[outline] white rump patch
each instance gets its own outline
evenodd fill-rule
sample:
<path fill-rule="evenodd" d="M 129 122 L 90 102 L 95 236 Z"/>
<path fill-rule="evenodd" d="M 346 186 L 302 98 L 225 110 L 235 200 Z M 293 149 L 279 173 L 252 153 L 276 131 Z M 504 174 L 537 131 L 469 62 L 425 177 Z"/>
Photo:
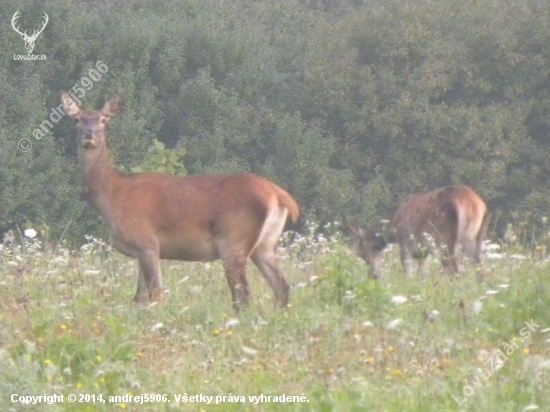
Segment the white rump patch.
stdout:
<path fill-rule="evenodd" d="M 274 249 L 281 235 L 285 225 L 288 213 L 288 211 L 285 207 L 277 206 L 268 213 L 255 245 L 252 250 L 252 252 L 257 248 L 261 246 L 263 248 Z"/>

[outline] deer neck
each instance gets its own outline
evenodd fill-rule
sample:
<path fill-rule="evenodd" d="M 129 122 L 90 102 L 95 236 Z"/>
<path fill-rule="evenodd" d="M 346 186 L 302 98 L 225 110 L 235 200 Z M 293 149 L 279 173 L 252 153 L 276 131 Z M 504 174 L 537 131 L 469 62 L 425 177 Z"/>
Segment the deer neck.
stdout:
<path fill-rule="evenodd" d="M 105 143 L 95 148 L 91 149 L 79 147 L 78 152 L 78 157 L 80 165 L 83 185 L 89 201 L 99 212 L 104 219 L 108 218 L 111 202 L 116 189 L 116 186 L 120 173 L 113 168 L 110 159 L 106 144 Z"/>

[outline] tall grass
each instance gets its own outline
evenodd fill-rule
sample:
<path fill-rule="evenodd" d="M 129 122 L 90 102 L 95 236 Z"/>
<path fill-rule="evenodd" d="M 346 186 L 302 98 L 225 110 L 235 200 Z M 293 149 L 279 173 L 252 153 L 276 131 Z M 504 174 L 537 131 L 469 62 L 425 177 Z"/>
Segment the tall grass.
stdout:
<path fill-rule="evenodd" d="M 366 266 L 345 243 L 336 228 L 329 228 L 330 237 L 316 236 L 313 226 L 307 236 L 286 236 L 280 250 L 282 270 L 292 286 L 291 307 L 287 310 L 277 309 L 270 289 L 251 263 L 248 272 L 253 297 L 249 308 L 236 317 L 231 308 L 230 294 L 220 264 L 163 262 L 165 301 L 149 308 L 137 308 L 131 301 L 136 289 L 137 263 L 109 250 L 109 246 L 94 238 L 78 252 L 58 248 L 56 257 L 43 250 L 38 240 L 25 239 L 25 245 L 3 250 L 0 255 L 0 401 L 3 410 L 24 411 L 164 411 L 168 410 L 201 411 L 498 411 L 547 410 L 550 399 L 548 388 L 550 360 L 549 262 L 500 253 L 498 259 L 484 259 L 485 282 L 475 283 L 475 274 L 466 264 L 459 279 L 444 274 L 438 261 L 432 262 L 427 278 L 403 278 L 395 249 L 386 254 L 382 280 L 370 280 Z M 476 387 L 471 383 L 504 344 L 519 336 L 526 320 L 541 326 L 488 377 Z M 10 402 L 12 394 L 24 395 L 65 394 L 65 403 L 26 405 Z M 129 395 L 166 394 L 170 402 L 138 404 L 108 397 Z M 307 402 L 255 402 L 249 396 L 305 396 Z M 105 402 L 68 403 L 67 394 L 102 394 Z M 175 394 L 213 396 L 211 404 L 176 401 Z M 475 391 L 467 398 L 463 392 L 467 384 Z M 226 396 L 226 402 L 215 404 L 215 397 Z M 466 399 L 461 407 L 453 398 Z"/>

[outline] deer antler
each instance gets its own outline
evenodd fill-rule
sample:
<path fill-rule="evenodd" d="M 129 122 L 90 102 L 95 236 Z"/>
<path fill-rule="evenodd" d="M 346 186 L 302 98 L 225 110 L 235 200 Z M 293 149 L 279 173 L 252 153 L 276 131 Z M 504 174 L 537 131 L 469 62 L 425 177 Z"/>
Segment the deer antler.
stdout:
<path fill-rule="evenodd" d="M 33 34 L 32 36 L 28 36 L 25 29 L 25 32 L 21 32 L 18 27 L 16 27 L 17 20 L 20 16 L 20 15 L 19 11 L 16 11 L 12 18 L 12 26 L 14 30 L 18 33 L 26 40 L 32 41 L 36 40 L 36 39 L 45 28 L 49 20 L 49 16 L 45 13 L 44 14 L 44 20 L 42 28 L 39 30 L 34 30 Z"/>
<path fill-rule="evenodd" d="M 20 15 L 18 9 L 15 14 L 13 16 L 11 21 L 13 29 L 23 37 L 28 37 L 25 29 L 25 32 L 23 34 L 19 29 L 19 27 L 16 27 L 16 21 Z"/>
<path fill-rule="evenodd" d="M 48 14 L 44 13 L 44 22 L 42 27 L 40 30 L 36 30 L 34 31 L 32 36 L 31 37 L 32 39 L 36 39 L 40 33 L 44 30 L 49 20 Z"/>

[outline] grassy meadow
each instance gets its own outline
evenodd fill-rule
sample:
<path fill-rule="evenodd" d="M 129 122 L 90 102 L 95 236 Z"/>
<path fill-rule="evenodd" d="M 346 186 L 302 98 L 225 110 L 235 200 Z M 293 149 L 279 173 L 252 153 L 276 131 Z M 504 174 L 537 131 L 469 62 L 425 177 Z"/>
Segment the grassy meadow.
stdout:
<path fill-rule="evenodd" d="M 287 310 L 277 309 L 270 289 L 251 262 L 247 271 L 253 297 L 249 308 L 237 316 L 232 310 L 229 291 L 220 263 L 202 264 L 163 261 L 166 300 L 149 308 L 138 308 L 131 301 L 136 290 L 137 262 L 110 251 L 108 246 L 93 237 L 78 251 L 65 250 L 62 244 L 49 250 L 36 239 L 24 239 L 24 244 L 0 253 L 0 402 L 3 411 L 392 411 L 550 411 L 550 328 L 549 261 L 502 248 L 484 257 L 485 282 L 475 283 L 475 270 L 466 266 L 458 280 L 442 272 L 438 260 L 431 261 L 429 276 L 404 279 L 395 247 L 386 254 L 381 281 L 369 280 L 367 268 L 336 229 L 331 236 L 287 237 L 280 249 L 282 269 L 291 286 L 291 307 Z M 65 403 L 28 405 L 11 401 L 12 395 L 65 395 Z M 138 404 L 109 396 L 166 394 L 169 401 Z M 102 395 L 105 402 L 67 402 L 67 395 Z M 211 396 L 211 403 L 190 402 L 196 395 Z"/>

